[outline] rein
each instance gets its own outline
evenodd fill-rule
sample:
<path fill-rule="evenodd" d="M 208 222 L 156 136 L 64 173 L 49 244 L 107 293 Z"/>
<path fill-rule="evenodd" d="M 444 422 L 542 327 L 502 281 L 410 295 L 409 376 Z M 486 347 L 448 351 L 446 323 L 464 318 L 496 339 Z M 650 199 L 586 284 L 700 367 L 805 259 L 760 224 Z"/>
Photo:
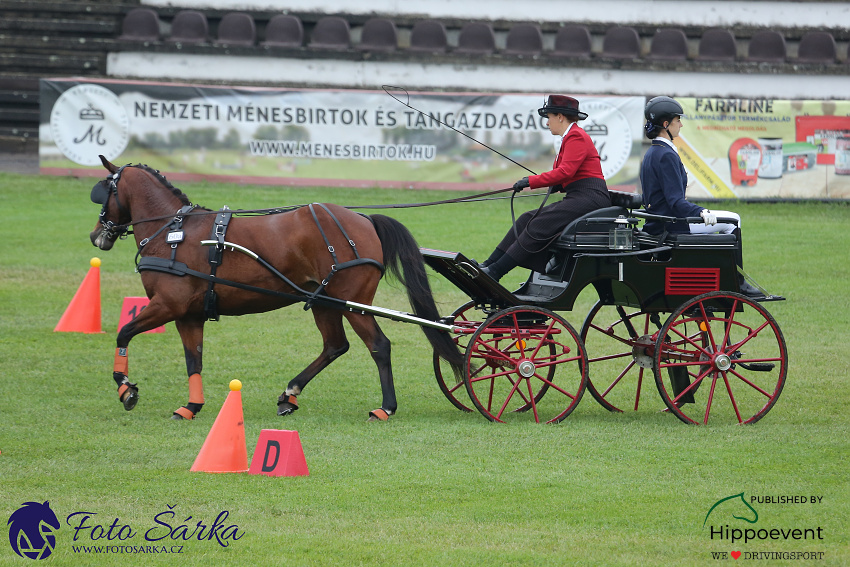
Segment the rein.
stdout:
<path fill-rule="evenodd" d="M 450 199 L 428 202 L 379 205 L 343 206 L 347 209 L 398 209 L 422 207 L 456 203 L 473 202 L 485 200 L 492 200 L 494 195 L 513 191 L 512 187 Z M 309 205 L 303 204 L 284 207 L 261 209 L 237 209 L 232 211 L 235 216 L 257 216 L 286 213 Z M 121 225 L 112 223 L 112 230 L 120 232 L 122 237 L 131 234 L 128 227 L 138 224 L 173 219 L 175 214 L 164 215 L 137 220 Z M 185 217 L 213 215 L 218 211 L 206 210 L 188 212 L 183 215 Z M 520 197 L 534 197 L 540 194 L 528 194 Z M 512 206 L 516 195 L 511 195 Z M 193 205 L 196 210 L 200 205 Z M 497 200 L 505 197 L 496 197 Z M 110 186 L 114 182 L 110 181 Z"/>

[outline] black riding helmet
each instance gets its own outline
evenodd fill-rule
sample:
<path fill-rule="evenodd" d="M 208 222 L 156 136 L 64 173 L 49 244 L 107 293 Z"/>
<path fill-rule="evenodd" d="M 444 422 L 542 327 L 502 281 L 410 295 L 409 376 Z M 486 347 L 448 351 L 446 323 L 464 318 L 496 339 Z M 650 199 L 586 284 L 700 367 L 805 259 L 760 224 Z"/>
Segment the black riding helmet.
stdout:
<path fill-rule="evenodd" d="M 649 100 L 646 104 L 644 114 L 647 121 L 645 129 L 648 137 L 652 133 L 659 129 L 663 128 L 664 121 L 672 121 L 676 116 L 680 117 L 684 115 L 684 110 L 680 103 L 668 96 L 658 96 Z M 665 128 L 670 136 L 672 137 L 669 131 Z"/>

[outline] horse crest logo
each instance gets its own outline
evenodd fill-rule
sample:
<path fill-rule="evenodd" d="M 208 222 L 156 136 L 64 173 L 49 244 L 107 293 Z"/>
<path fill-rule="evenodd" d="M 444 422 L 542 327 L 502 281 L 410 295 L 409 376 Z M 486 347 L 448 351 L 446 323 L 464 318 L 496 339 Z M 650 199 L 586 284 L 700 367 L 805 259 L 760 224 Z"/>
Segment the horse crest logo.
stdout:
<path fill-rule="evenodd" d="M 705 527 L 708 518 L 717 507 L 729 502 L 729 505 L 722 507 L 730 512 L 733 518 L 751 523 L 752 524 L 758 522 L 758 512 L 744 499 L 744 492 L 729 496 L 718 500 L 709 510 L 704 520 L 703 527 Z M 754 515 L 752 519 L 735 513 L 748 514 L 750 511 Z M 740 500 L 740 502 L 749 512 L 747 512 L 739 506 L 736 500 Z"/>
<path fill-rule="evenodd" d="M 12 548 L 19 556 L 38 560 L 48 558 L 52 553 L 56 544 L 55 530 L 60 529 L 60 524 L 55 514 L 47 501 L 42 504 L 35 502 L 25 502 L 22 507 L 13 512 L 8 521 L 9 529 L 9 540 Z"/>

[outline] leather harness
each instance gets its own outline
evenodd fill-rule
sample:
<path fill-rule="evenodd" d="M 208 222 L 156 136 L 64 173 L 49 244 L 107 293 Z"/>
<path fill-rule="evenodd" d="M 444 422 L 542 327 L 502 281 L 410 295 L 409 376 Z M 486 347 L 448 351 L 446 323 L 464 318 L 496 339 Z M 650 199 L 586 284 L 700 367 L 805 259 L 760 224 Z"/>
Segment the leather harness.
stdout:
<path fill-rule="evenodd" d="M 258 262 L 293 289 L 295 293 L 281 292 L 225 279 L 218 277 L 216 273 L 223 260 L 223 253 L 228 244 L 226 234 L 233 212 L 226 205 L 219 210 L 212 227 L 209 242 L 215 243 L 210 248 L 208 260 L 210 267 L 209 273 L 202 272 L 189 268 L 185 263 L 176 261 L 176 252 L 178 244 L 183 242 L 182 224 L 184 215 L 194 209 L 193 205 L 181 207 L 177 214 L 151 236 L 140 242 L 136 257 L 137 271 L 154 271 L 182 277 L 188 275 L 206 280 L 208 284 L 204 299 L 204 314 L 208 321 L 218 321 L 220 317 L 215 284 L 219 284 L 305 303 L 304 309 L 308 310 L 317 302 L 323 305 L 342 309 L 346 309 L 346 301 L 328 296 L 323 293 L 333 276 L 341 270 L 360 265 L 371 265 L 379 269 L 383 277 L 385 270 L 383 264 L 373 259 L 360 257 L 355 244 L 333 213 L 324 204 L 316 204 L 328 214 L 349 244 L 356 258 L 339 264 L 335 248 L 331 245 L 314 209 L 314 204 L 309 204 L 309 209 L 318 229 L 333 260 L 331 271 L 322 281 L 319 287 L 311 292 L 300 287 L 263 259 L 252 252 L 251 254 Z M 147 243 L 167 229 L 166 240 L 172 247 L 171 258 L 151 257 L 141 257 L 142 252 Z"/>

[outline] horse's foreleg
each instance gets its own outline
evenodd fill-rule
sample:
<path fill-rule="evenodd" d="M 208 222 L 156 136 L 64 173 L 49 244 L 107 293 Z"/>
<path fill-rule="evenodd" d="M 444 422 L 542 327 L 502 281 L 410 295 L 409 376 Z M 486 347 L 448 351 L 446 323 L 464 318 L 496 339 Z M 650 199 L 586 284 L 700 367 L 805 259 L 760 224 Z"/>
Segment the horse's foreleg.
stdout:
<path fill-rule="evenodd" d="M 346 314 L 348 320 L 354 330 L 370 350 L 371 355 L 378 368 L 382 394 L 382 403 L 381 408 L 369 412 L 369 421 L 377 420 L 385 421 L 397 411 L 397 401 L 395 393 L 391 361 L 391 344 L 388 338 L 383 334 L 374 317 L 370 315 Z"/>
<path fill-rule="evenodd" d="M 188 377 L 189 395 L 188 403 L 173 412 L 172 419 L 193 419 L 202 408 L 204 404 L 203 384 L 201 375 L 202 367 L 202 354 L 204 318 L 184 318 L 174 321 L 183 343 Z"/>
<path fill-rule="evenodd" d="M 289 383 L 286 389 L 278 399 L 278 415 L 283 416 L 291 414 L 298 408 L 296 396 L 300 394 L 310 380 L 337 358 L 347 352 L 349 346 L 342 323 L 342 314 L 338 311 L 314 306 L 312 310 L 315 322 L 323 337 L 323 349 L 321 353 L 316 359 L 294 378 Z"/>
<path fill-rule="evenodd" d="M 124 406 L 125 410 L 130 411 L 135 407 L 139 400 L 138 385 L 129 381 L 128 358 L 128 346 L 133 337 L 162 325 L 170 320 L 164 311 L 160 308 L 156 301 L 152 301 L 139 315 L 120 329 L 117 336 L 113 372 L 113 378 L 118 386 L 119 399 Z"/>

